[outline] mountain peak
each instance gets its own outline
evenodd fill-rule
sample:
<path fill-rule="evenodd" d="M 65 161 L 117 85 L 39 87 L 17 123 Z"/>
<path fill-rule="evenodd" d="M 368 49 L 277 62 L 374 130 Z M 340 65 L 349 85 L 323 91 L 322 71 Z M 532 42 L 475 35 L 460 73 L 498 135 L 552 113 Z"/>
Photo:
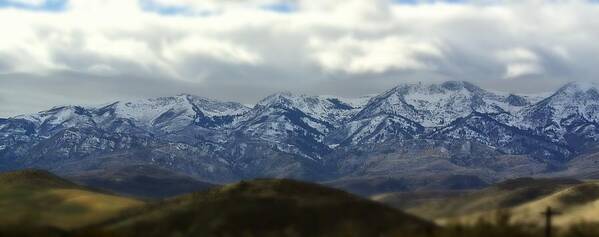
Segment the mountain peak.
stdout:
<path fill-rule="evenodd" d="M 528 123 L 544 126 L 548 124 L 559 125 L 565 124 L 566 119 L 569 120 L 578 119 L 596 122 L 599 121 L 599 87 L 596 83 L 573 82 L 565 85 L 559 89 L 552 95 L 524 111 Z"/>
<path fill-rule="evenodd" d="M 85 114 L 86 112 L 86 108 L 82 106 L 72 105 L 66 105 L 62 106 L 57 106 L 53 107 L 50 109 L 45 111 L 41 111 L 40 114 L 54 114 L 62 112 L 68 112 L 78 114 Z"/>
<path fill-rule="evenodd" d="M 298 100 L 302 100 L 306 98 L 309 98 L 309 96 L 301 94 L 300 95 L 292 93 L 293 92 L 287 91 L 281 91 L 283 92 L 278 92 L 274 94 L 270 95 L 258 102 L 258 105 L 267 106 L 267 105 L 278 104 L 282 104 L 289 105 L 294 103 L 294 101 Z"/>
<path fill-rule="evenodd" d="M 599 100 L 599 86 L 597 83 L 583 82 L 571 82 L 558 89 L 553 95 L 546 99 L 546 101 L 556 101 L 561 103 L 564 101 L 572 101 L 570 100 L 579 101 L 576 104 L 586 101 L 592 101 Z"/>
<path fill-rule="evenodd" d="M 444 88 L 445 89 L 454 91 L 459 90 L 465 89 L 472 92 L 478 91 L 482 91 L 483 90 L 479 87 L 469 82 L 465 81 L 449 81 L 442 83 L 440 86 Z"/>
<path fill-rule="evenodd" d="M 185 93 L 181 93 L 174 97 L 181 98 L 183 98 L 188 100 L 189 101 L 215 101 L 217 100 L 213 99 L 207 97 L 190 94 Z"/>
<path fill-rule="evenodd" d="M 505 97 L 485 90 L 473 84 L 463 81 L 450 81 L 437 84 L 428 84 L 420 83 L 402 84 L 376 97 L 358 114 L 360 118 L 366 118 L 383 114 L 403 117 L 427 127 L 431 127 L 444 126 L 456 119 L 466 117 L 474 112 L 485 113 L 501 113 L 508 109 L 505 101 Z"/>
<path fill-rule="evenodd" d="M 510 94 L 507 98 L 506 96 L 506 101 L 509 105 L 514 106 L 520 107 L 525 106 L 529 104 L 529 101 L 525 98 L 521 96 L 513 94 Z"/>
<path fill-rule="evenodd" d="M 440 83 L 425 83 L 421 82 L 415 83 L 407 83 L 401 84 L 389 91 L 393 92 L 397 92 L 401 94 L 414 93 L 414 92 L 432 94 L 445 93 L 449 91 L 455 91 L 466 90 L 473 93 L 481 93 L 485 91 L 477 86 L 469 82 L 463 81 L 447 81 Z"/>
<path fill-rule="evenodd" d="M 582 92 L 597 91 L 599 87 L 599 84 L 594 82 L 571 82 L 558 89 L 558 93 L 562 92 L 563 93 Z"/>
<path fill-rule="evenodd" d="M 282 91 L 270 95 L 265 98 L 277 98 L 275 97 L 288 98 L 299 97 L 306 96 L 301 94 L 296 94 L 290 91 Z"/>
<path fill-rule="evenodd" d="M 79 161 L 86 165 L 97 165 L 87 157 L 115 156 L 124 162 L 145 162 L 212 179 L 216 182 L 243 177 L 274 175 L 288 175 L 301 178 L 312 174 L 322 177 L 339 174 L 340 170 L 321 171 L 329 168 L 328 161 L 347 156 L 344 152 L 363 151 L 392 148 L 399 153 L 412 147 L 431 155 L 450 158 L 459 151 L 460 157 L 481 151 L 485 158 L 497 155 L 513 155 L 530 157 L 535 170 L 539 159 L 561 162 L 599 142 L 599 95 L 594 84 L 584 83 L 571 83 L 562 88 L 560 93 L 540 101 L 534 98 L 484 90 L 468 82 L 452 81 L 437 84 L 406 83 L 372 98 L 345 99 L 334 96 L 315 96 L 281 92 L 265 98 L 253 109 L 237 103 L 219 101 L 188 94 L 135 101 L 126 101 L 93 108 L 64 107 L 55 111 L 35 113 L 29 121 L 14 119 L 0 120 L 0 158 L 13 163 L 1 166 L 10 168 L 28 164 L 51 169 L 76 169 L 72 162 Z M 378 168 L 392 163 L 391 171 L 411 169 L 394 161 L 381 163 L 363 174 L 380 174 L 387 170 Z M 336 167 L 371 167 L 358 156 Z M 121 159 L 121 154 L 130 155 L 135 159 Z M 468 166 L 480 162 L 464 160 Z M 299 161 L 306 157 L 310 162 Z M 245 170 L 238 173 L 240 166 Z"/>

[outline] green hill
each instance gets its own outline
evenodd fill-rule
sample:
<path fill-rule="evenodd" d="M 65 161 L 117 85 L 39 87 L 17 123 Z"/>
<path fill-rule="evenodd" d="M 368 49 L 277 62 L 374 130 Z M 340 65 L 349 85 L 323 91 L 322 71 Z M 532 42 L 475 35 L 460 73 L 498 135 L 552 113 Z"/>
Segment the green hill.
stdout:
<path fill-rule="evenodd" d="M 257 180 L 225 186 L 206 192 L 182 196 L 142 208 L 127 215 L 97 227 L 124 236 L 291 236 L 382 236 L 383 234 L 395 236 L 413 236 L 427 233 L 436 228 L 431 223 L 374 202 L 362 199 L 345 192 L 317 185 L 288 180 Z"/>
<path fill-rule="evenodd" d="M 132 199 L 96 192 L 75 184 L 44 171 L 30 170 L 20 171 L 0 174 L 0 230 L 12 229 L 16 227 L 29 228 L 54 228 L 66 230 L 78 228 L 108 219 L 128 208 L 142 206 L 142 202 Z"/>
<path fill-rule="evenodd" d="M 29 187 L 46 188 L 44 189 L 53 188 L 77 188 L 78 186 L 71 182 L 54 175 L 46 171 L 40 170 L 22 170 L 18 171 L 5 173 L 0 173 L 0 188 L 8 188 Z"/>

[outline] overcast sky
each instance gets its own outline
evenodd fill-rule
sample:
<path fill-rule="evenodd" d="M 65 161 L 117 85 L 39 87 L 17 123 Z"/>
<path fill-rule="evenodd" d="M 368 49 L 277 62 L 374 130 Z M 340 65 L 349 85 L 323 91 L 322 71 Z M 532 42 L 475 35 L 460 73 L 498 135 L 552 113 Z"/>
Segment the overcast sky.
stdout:
<path fill-rule="evenodd" d="M 590 0 L 568 1 L 559 0 L 475 1 L 359 0 L 0 0 L 0 118 L 33 112 L 64 104 L 99 104 L 111 101 L 189 93 L 219 99 L 253 103 L 269 94 L 283 90 L 301 93 L 349 96 L 378 93 L 404 82 L 424 81 L 467 80 L 489 89 L 528 93 L 548 91 L 570 81 L 599 81 L 599 3 Z"/>

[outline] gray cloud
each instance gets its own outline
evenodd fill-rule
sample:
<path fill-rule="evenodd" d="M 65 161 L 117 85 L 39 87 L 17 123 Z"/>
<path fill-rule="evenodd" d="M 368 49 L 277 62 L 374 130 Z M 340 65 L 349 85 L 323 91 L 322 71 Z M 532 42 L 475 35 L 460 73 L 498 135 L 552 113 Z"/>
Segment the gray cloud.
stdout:
<path fill-rule="evenodd" d="M 529 93 L 551 90 L 568 81 L 598 81 L 599 66 L 595 58 L 599 53 L 599 46 L 595 42 L 599 37 L 599 6 L 586 1 L 557 1 L 549 3 L 525 1 L 484 4 L 467 3 L 459 4 L 428 3 L 419 5 L 399 5 L 386 0 L 364 1 L 360 0 L 288 1 L 297 4 L 297 11 L 283 14 L 262 8 L 278 0 L 218 1 L 180 1 L 175 5 L 217 12 L 206 16 L 169 16 L 143 11 L 136 0 L 71 0 L 67 11 L 50 13 L 15 9 L 0 9 L 0 110 L 0 117 L 38 111 L 57 104 L 96 104 L 118 100 L 191 93 L 221 99 L 253 103 L 266 95 L 277 91 L 288 90 L 301 93 L 355 96 L 380 92 L 402 82 L 419 81 L 468 80 L 490 89 Z"/>

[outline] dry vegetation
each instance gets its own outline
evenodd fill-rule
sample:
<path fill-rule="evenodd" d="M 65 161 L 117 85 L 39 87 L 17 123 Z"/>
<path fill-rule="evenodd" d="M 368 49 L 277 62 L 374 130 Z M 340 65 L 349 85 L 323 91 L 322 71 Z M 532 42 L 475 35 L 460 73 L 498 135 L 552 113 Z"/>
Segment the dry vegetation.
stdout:
<path fill-rule="evenodd" d="M 143 202 L 132 199 L 91 191 L 43 171 L 21 171 L 0 176 L 0 226 L 4 227 L 11 226 L 45 226 L 67 230 L 78 228 L 107 219 L 126 209 L 142 206 Z"/>
<path fill-rule="evenodd" d="M 436 225 L 414 216 L 375 202 L 362 199 L 345 192 L 317 185 L 287 180 L 256 180 L 225 186 L 207 191 L 149 203 L 90 190 L 41 171 L 26 171 L 0 175 L 0 236 L 58 236 L 62 237 L 141 236 L 145 237 L 158 236 L 249 236 L 290 236 L 340 236 L 439 237 L 528 237 L 543 236 L 542 216 L 538 213 L 548 204 L 565 213 L 556 218 L 555 236 L 566 237 L 584 237 L 599 236 L 599 226 L 593 223 L 599 220 L 599 184 L 592 182 L 583 183 L 572 180 L 538 180 L 524 179 L 507 182 L 475 193 L 463 194 L 422 193 L 402 196 L 386 195 L 387 201 L 400 197 L 407 198 L 423 198 L 419 201 L 403 202 L 403 205 L 418 205 L 410 210 L 424 210 L 439 216 L 445 215 L 443 225 Z M 447 205 L 462 205 L 439 208 L 433 213 L 433 207 L 440 207 L 443 200 L 443 196 Z"/>

